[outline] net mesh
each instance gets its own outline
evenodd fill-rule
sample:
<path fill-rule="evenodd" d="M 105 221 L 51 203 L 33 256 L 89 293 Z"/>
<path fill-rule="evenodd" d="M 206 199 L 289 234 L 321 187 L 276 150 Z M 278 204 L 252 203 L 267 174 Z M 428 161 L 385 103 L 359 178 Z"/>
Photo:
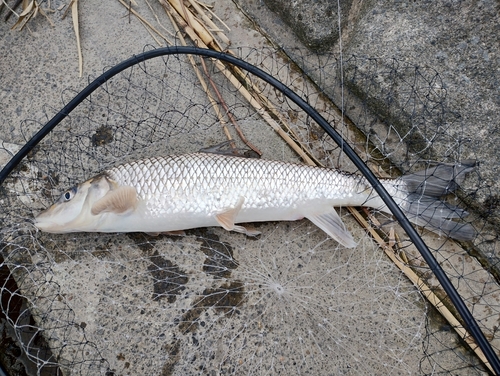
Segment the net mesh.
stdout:
<path fill-rule="evenodd" d="M 38 232 L 30 222 L 36 214 L 53 203 L 68 188 L 112 166 L 145 157 L 195 151 L 226 141 L 229 133 L 240 149 L 253 145 L 265 158 L 299 162 L 301 158 L 240 90 L 251 86 L 273 106 L 264 105 L 280 127 L 280 132 L 293 138 L 317 163 L 357 172 L 343 152 L 307 114 L 267 83 L 244 71 L 248 82 L 232 85 L 214 60 L 196 58 L 196 65 L 218 90 L 210 93 L 222 110 L 219 116 L 185 55 L 169 55 L 136 64 L 106 82 L 76 108 L 30 154 L 1 186 L 1 301 L 3 330 L 21 349 L 6 348 L 6 355 L 30 374 L 96 375 L 155 374 L 399 374 L 482 374 L 487 369 L 471 349 L 465 334 L 456 333 L 457 324 L 445 319 L 410 280 L 382 251 L 377 243 L 343 207 L 339 213 L 359 245 L 354 249 L 343 248 L 308 221 L 255 224 L 263 234 L 257 239 L 215 228 L 188 230 L 186 236 L 133 234 L 76 234 L 55 235 Z M 333 55 L 307 56 L 297 51 L 287 51 L 302 66 L 299 70 L 280 51 L 241 49 L 238 56 L 274 75 L 310 103 L 348 141 L 380 177 L 391 177 L 424 168 L 432 161 L 455 163 L 472 155 L 463 155 L 460 116 L 447 108 L 446 95 L 438 72 L 401 63 L 353 56 L 343 62 L 344 86 L 338 84 L 341 70 Z M 421 229 L 424 239 L 458 290 L 496 351 L 500 349 L 496 333 L 500 313 L 497 265 L 498 236 L 491 224 L 495 213 L 478 206 L 468 218 L 479 232 L 473 242 L 461 244 Z M 363 215 L 372 228 L 396 234 L 385 239 L 396 244 L 397 255 L 443 303 L 454 313 L 432 272 L 391 216 L 374 212 Z M 470 208 L 476 199 L 490 195 L 478 169 L 468 176 L 463 189 L 448 199 L 451 203 Z M 24 138 L 10 141 L 22 145 L 58 110 L 47 108 L 45 117 L 20 124 Z M 68 89 L 62 94 L 65 104 L 77 93 Z M 334 106 L 329 98 L 344 104 L 343 111 Z M 374 91 L 385 93 L 376 101 Z M 248 142 L 239 135 L 235 122 Z"/>

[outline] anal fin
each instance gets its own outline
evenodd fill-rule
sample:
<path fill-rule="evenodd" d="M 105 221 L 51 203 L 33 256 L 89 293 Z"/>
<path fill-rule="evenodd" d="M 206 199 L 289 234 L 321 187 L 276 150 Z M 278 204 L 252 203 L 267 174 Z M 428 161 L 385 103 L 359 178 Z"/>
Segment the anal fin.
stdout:
<path fill-rule="evenodd" d="M 235 225 L 232 231 L 236 231 L 237 232 L 242 233 L 248 236 L 253 237 L 257 236 L 261 234 L 261 232 L 252 227 L 249 226 Z"/>
<path fill-rule="evenodd" d="M 357 244 L 354 240 L 350 232 L 346 228 L 344 224 L 335 209 L 332 206 L 332 210 L 326 213 L 320 214 L 306 215 L 306 219 L 307 218 L 331 237 L 342 245 L 348 248 L 354 248 Z"/>

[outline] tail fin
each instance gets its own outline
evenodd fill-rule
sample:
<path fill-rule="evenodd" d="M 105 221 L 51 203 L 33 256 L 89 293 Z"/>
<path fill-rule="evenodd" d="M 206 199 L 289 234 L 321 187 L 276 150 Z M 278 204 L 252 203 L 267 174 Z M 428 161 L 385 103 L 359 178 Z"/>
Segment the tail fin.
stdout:
<path fill-rule="evenodd" d="M 452 219 L 462 218 L 468 215 L 466 211 L 457 207 L 441 201 L 439 197 L 455 191 L 464 180 L 466 174 L 474 170 L 476 165 L 475 160 L 467 160 L 458 165 L 441 164 L 435 167 L 411 174 L 405 175 L 400 179 L 406 184 L 408 196 L 401 201 L 400 205 L 410 221 L 416 224 L 436 233 L 442 233 L 451 238 L 464 241 L 471 240 L 475 237 L 476 233 L 473 227 L 469 224 L 453 221 Z"/>

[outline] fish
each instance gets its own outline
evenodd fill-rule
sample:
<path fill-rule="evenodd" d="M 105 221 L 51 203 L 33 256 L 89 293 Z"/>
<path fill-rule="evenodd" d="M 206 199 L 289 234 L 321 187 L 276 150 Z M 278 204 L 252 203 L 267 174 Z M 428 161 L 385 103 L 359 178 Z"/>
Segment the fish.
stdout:
<path fill-rule="evenodd" d="M 255 236 L 261 233 L 245 224 L 254 222 L 291 221 L 307 218 L 344 247 L 351 248 L 357 244 L 337 212 L 336 207 L 363 206 L 391 214 L 388 208 L 364 177 L 335 169 L 271 160 L 250 158 L 206 152 L 191 153 L 147 158 L 109 168 L 86 181 L 69 189 L 51 206 L 37 215 L 33 224 L 41 231 L 51 233 L 94 232 L 112 233 L 143 232 L 151 234 L 170 233 L 196 228 L 217 226 L 251 236 Z M 465 161 L 460 164 L 443 164 L 394 179 L 382 179 L 381 183 L 412 222 L 440 234 L 459 240 L 472 240 L 476 230 L 468 223 L 454 221 L 468 214 L 465 210 L 442 201 L 441 197 L 457 189 L 467 174 L 475 169 L 475 161 Z"/>

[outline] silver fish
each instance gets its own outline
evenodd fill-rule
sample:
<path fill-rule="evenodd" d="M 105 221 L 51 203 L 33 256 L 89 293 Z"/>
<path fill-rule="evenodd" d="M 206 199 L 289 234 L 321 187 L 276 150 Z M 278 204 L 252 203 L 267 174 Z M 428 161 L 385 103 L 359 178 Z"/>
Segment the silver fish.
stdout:
<path fill-rule="evenodd" d="M 54 233 L 83 232 L 137 232 L 158 233 L 212 226 L 222 226 L 225 230 L 241 232 L 251 236 L 259 233 L 239 224 L 251 222 L 295 220 L 307 218 L 345 247 L 354 247 L 356 243 L 334 208 L 342 206 L 366 206 L 389 213 L 385 204 L 363 177 L 331 169 L 283 162 L 206 153 L 194 153 L 151 158 L 116 166 L 66 191 L 55 204 L 36 216 L 35 226 L 42 231 Z M 472 226 L 450 220 L 467 215 L 465 211 L 440 201 L 438 197 L 456 189 L 466 174 L 474 169 L 474 162 L 468 161 L 460 165 L 442 165 L 393 180 L 381 180 L 383 184 L 412 222 L 460 240 L 471 240 L 475 233 Z"/>

